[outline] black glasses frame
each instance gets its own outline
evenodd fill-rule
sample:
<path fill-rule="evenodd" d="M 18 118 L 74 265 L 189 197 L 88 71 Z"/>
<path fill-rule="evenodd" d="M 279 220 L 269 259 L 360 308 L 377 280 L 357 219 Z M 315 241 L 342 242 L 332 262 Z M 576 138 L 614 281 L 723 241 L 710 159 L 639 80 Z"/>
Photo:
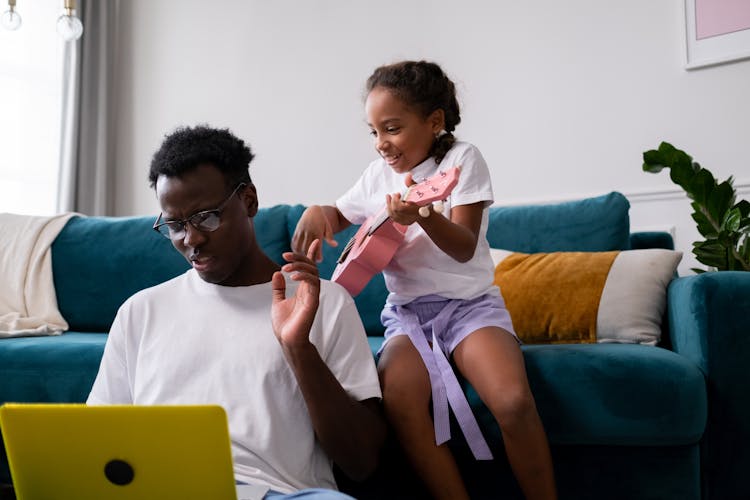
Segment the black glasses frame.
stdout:
<path fill-rule="evenodd" d="M 186 226 L 188 222 L 195 229 L 202 232 L 212 232 L 218 229 L 221 224 L 221 215 L 230 201 L 239 190 L 247 185 L 246 183 L 240 183 L 224 201 L 217 208 L 198 212 L 184 219 L 178 220 L 167 220 L 160 222 L 164 213 L 160 213 L 152 228 L 161 235 L 171 240 L 175 240 L 186 237 Z M 219 220 L 215 227 L 205 227 L 203 224 L 207 217 L 213 216 L 217 217 Z M 160 228 L 166 227 L 166 233 Z M 175 224 L 178 229 L 174 229 Z"/>

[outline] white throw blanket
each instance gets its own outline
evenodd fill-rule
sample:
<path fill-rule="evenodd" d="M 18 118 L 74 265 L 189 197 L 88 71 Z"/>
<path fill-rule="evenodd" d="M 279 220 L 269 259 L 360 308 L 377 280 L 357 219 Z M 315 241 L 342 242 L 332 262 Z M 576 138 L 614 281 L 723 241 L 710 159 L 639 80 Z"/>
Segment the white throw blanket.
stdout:
<path fill-rule="evenodd" d="M 51 217 L 31 216 L 12 214 L 0 214 L 0 338 L 22 336 L 58 335 L 67 329 L 68 325 L 58 309 L 53 280 L 50 246 L 73 213 L 68 213 Z"/>

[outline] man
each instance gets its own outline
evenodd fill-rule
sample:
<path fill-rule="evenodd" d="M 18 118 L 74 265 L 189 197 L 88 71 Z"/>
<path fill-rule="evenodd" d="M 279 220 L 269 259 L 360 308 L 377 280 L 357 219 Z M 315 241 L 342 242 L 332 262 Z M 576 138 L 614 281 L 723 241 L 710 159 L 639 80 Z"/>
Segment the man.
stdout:
<path fill-rule="evenodd" d="M 343 498 L 347 495 L 310 488 L 336 489 L 331 460 L 352 479 L 363 479 L 374 470 L 386 430 L 379 409 L 380 390 L 374 364 L 359 317 L 351 298 L 337 285 L 319 279 L 312 257 L 321 243 L 312 244 L 307 255 L 284 253 L 285 265 L 280 267 L 261 250 L 255 236 L 253 218 L 258 210 L 258 195 L 247 170 L 253 156 L 248 146 L 228 131 L 201 127 L 179 129 L 167 137 L 151 162 L 150 177 L 162 210 L 154 225 L 193 266 L 185 274 L 134 295 L 122 305 L 112 326 L 96 380 L 88 399 L 89 404 L 221 404 L 228 414 L 236 481 L 267 486 L 271 491 L 266 498 Z"/>

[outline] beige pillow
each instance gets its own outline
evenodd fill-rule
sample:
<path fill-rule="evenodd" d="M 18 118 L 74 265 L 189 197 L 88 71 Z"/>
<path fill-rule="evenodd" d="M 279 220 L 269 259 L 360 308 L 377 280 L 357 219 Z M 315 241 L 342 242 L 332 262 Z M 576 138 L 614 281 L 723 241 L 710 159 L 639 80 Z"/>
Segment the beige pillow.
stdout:
<path fill-rule="evenodd" d="M 662 249 L 651 249 L 605 252 L 565 252 L 526 254 L 493 249 L 491 253 L 495 262 L 495 281 L 500 288 L 511 316 L 516 333 L 526 343 L 583 343 L 608 342 L 656 344 L 661 337 L 661 322 L 666 306 L 666 290 L 682 257 L 682 252 Z"/>

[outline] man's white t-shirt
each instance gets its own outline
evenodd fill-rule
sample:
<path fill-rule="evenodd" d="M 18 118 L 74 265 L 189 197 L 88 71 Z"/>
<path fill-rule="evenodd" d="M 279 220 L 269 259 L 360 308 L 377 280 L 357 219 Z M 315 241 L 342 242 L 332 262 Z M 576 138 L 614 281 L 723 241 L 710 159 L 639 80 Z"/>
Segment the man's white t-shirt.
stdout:
<path fill-rule="evenodd" d="M 220 404 L 227 412 L 236 480 L 263 485 L 284 493 L 311 487 L 336 488 L 331 461 L 316 440 L 306 405 L 294 375 L 283 354 L 270 322 L 272 294 L 271 283 L 242 287 L 219 286 L 203 281 L 193 269 L 165 283 L 136 293 L 122 305 L 111 328 L 98 375 L 88 399 L 88 404 L 128 404 L 149 405 Z M 375 365 L 360 318 L 351 297 L 339 285 L 321 280 L 320 305 L 309 337 L 323 360 L 348 394 L 357 401 L 381 396 Z M 287 297 L 294 293 L 297 284 L 287 277 Z"/>
<path fill-rule="evenodd" d="M 457 141 L 438 165 L 433 158 L 429 158 L 410 171 L 414 180 L 419 183 L 441 171 L 445 171 L 455 166 L 461 167 L 458 183 L 445 203 L 443 215 L 450 218 L 451 207 L 485 202 L 480 231 L 474 256 L 467 263 L 460 263 L 438 248 L 421 227 L 415 223 L 410 225 L 394 257 L 383 272 L 389 294 L 387 302 L 393 305 L 403 305 L 423 296 L 434 294 L 451 299 L 472 299 L 485 294 L 499 295 L 499 290 L 493 283 L 494 269 L 486 236 L 489 219 L 489 206 L 494 202 L 490 174 L 486 162 L 477 148 L 469 143 Z M 352 187 L 336 201 L 336 206 L 345 218 L 354 224 L 363 224 L 368 217 L 378 214 L 385 205 L 385 195 L 405 191 L 405 174 L 397 173 L 380 157 L 371 163 Z"/>

